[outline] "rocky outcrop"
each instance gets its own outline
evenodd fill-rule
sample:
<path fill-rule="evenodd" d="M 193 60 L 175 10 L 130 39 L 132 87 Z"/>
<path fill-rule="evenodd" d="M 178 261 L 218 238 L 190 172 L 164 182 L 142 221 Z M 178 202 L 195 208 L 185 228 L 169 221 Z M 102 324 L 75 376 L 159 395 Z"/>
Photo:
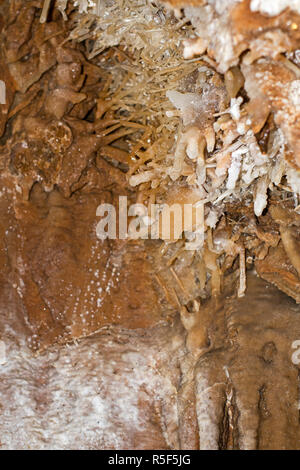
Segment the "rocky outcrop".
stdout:
<path fill-rule="evenodd" d="M 73 2 L 58 2 L 53 9 L 48 1 L 0 1 L 0 79 L 6 82 L 7 102 L 0 106 L 0 437 L 2 449 L 299 449 L 299 371 L 296 351 L 300 340 L 299 313 L 300 291 L 298 179 L 298 18 L 294 8 L 265 15 L 265 2 L 241 1 L 220 2 L 190 1 L 183 14 L 148 5 L 124 8 L 127 24 L 146 30 L 137 40 L 135 30 L 119 28 L 119 11 L 112 11 L 114 35 L 104 21 L 91 43 L 89 27 L 81 29 L 88 16 L 80 16 Z M 187 250 L 182 232 L 167 239 L 139 240 L 128 239 L 100 240 L 97 236 L 97 208 L 102 202 L 117 205 L 119 196 L 127 196 L 129 203 L 201 203 L 201 227 L 191 227 L 203 236 L 193 250 Z M 170 2 L 180 8 L 188 2 Z M 153 36 L 152 22 L 158 27 Z"/>

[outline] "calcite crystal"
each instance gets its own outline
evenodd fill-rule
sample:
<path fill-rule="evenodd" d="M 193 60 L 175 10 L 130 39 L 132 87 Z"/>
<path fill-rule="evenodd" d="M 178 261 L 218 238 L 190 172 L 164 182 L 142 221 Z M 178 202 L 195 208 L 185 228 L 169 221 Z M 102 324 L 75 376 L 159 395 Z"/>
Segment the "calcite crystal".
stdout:
<path fill-rule="evenodd" d="M 300 2 L 249 0 L 170 0 L 156 3 L 147 0 L 43 1 L 1 0 L 0 5 L 0 78 L 6 85 L 5 103 L 0 106 L 0 445 L 5 449 L 299 449 L 299 371 L 295 348 L 300 340 L 299 305 L 300 300 L 299 213 L 300 175 L 299 137 L 300 129 Z M 126 196 L 129 204 L 143 204 L 149 218 L 151 205 L 194 204 L 201 218 L 195 222 L 192 213 L 189 233 L 176 226 L 165 238 L 158 218 L 158 236 L 154 239 L 98 239 L 97 234 L 97 208 L 101 203 L 117 205 L 120 196 Z"/>

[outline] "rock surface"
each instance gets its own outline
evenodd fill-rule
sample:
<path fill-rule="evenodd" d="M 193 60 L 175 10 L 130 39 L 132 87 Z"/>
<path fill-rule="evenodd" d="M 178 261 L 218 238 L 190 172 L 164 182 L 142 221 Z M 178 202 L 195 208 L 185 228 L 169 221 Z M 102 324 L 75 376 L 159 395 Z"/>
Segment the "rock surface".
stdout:
<path fill-rule="evenodd" d="M 19 317 L 21 306 L 16 305 L 10 288 L 2 282 L 0 291 L 1 313 L 0 319 L 2 352 L 0 370 L 0 432 L 2 449 L 272 449 L 299 449 L 299 366 L 295 365 L 293 343 L 300 339 L 299 310 L 294 301 L 269 284 L 251 274 L 247 295 L 239 301 L 228 299 L 220 305 L 207 305 L 201 312 L 201 329 L 205 328 L 209 341 L 206 349 L 196 355 L 189 351 L 189 332 L 186 336 L 178 316 L 173 324 L 133 330 L 117 327 L 103 328 L 101 332 L 68 346 L 53 347 L 37 356 L 27 347 L 26 336 Z"/>
<path fill-rule="evenodd" d="M 4 449 L 300 449 L 299 403 L 300 395 L 296 343 L 300 338 L 299 306 L 294 302 L 300 302 L 299 221 L 292 197 L 271 197 L 266 211 L 255 217 L 252 203 L 227 202 L 215 231 L 208 231 L 207 239 L 211 246 L 201 252 L 184 250 L 183 242 L 166 243 L 160 240 L 99 240 L 96 235 L 97 207 L 103 202 L 116 204 L 121 194 L 133 202 L 151 192 L 147 184 L 138 192 L 129 183 L 131 134 L 139 142 L 140 127 L 131 127 L 114 114 L 105 67 L 129 59 L 122 48 L 109 49 L 99 58 L 88 58 L 89 42 L 67 41 L 77 19 L 73 3 L 68 1 L 66 22 L 60 12 L 53 8 L 44 23 L 39 22 L 44 1 L 10 1 L 0 1 L 0 32 L 1 36 L 0 77 L 7 85 L 7 103 L 0 108 L 0 444 Z M 265 110 L 248 105 L 256 132 L 249 145 L 266 148 L 276 126 L 280 126 L 292 150 L 284 155 L 296 173 L 298 158 L 298 102 L 296 85 L 290 90 L 294 103 L 290 112 L 286 86 L 297 77 L 295 56 L 288 69 L 277 60 L 276 54 L 292 53 L 299 36 L 288 22 L 297 16 L 288 9 L 278 17 L 264 17 L 252 11 L 249 24 L 242 21 L 251 3 L 232 1 L 222 20 L 223 33 L 232 23 L 234 34 L 245 36 L 221 57 L 222 48 L 213 40 L 206 52 L 212 68 L 218 60 L 218 71 L 210 69 L 207 90 L 217 94 L 210 115 L 222 110 L 229 101 L 221 73 L 236 64 L 242 52 L 251 48 L 248 62 L 241 68 L 246 78 L 244 91 L 256 103 L 264 95 Z M 192 192 L 188 186 L 176 182 L 166 192 L 164 200 L 190 199 Z M 246 265 L 249 269 L 246 296 L 236 299 L 235 284 Z M 186 76 L 184 85 L 193 96 L 204 71 Z M 211 144 L 213 116 L 206 116 L 201 123 L 207 145 Z M 223 2 L 216 2 L 216 10 L 207 9 L 213 16 L 213 28 L 219 24 Z M 235 141 L 237 134 L 224 119 L 224 135 Z M 197 29 L 200 21 L 192 8 L 186 11 Z M 260 31 L 263 48 L 257 47 L 256 36 L 261 21 L 264 26 Z M 273 57 L 269 41 L 276 41 L 282 39 Z M 237 70 L 233 69 L 239 88 L 245 84 Z M 192 178 L 191 166 L 186 164 L 184 177 Z M 278 88 L 277 77 L 281 74 L 284 87 Z M 257 73 L 269 74 L 266 84 Z M 276 30 L 275 36 L 267 36 L 269 28 Z M 200 28 L 205 42 L 208 32 Z M 267 53 L 272 57 L 256 60 Z M 193 6 L 207 3 L 192 1 Z"/>

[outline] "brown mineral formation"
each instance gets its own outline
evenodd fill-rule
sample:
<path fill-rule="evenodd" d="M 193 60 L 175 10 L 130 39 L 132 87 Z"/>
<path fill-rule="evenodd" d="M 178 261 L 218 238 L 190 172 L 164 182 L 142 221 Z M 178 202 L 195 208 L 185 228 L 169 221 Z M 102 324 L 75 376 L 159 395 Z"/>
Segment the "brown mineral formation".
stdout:
<path fill-rule="evenodd" d="M 300 180 L 300 67 L 300 1 L 294 0 L 288 9 L 285 1 L 245 0 L 169 0 L 162 3 L 145 0 L 87 1 L 0 0 L 0 80 L 5 84 L 6 100 L 0 107 L 0 445 L 2 449 L 300 449 L 298 352 L 300 339 L 300 221 L 299 208 Z M 139 226 L 151 217 L 151 205 L 157 205 L 157 236 L 151 238 L 146 224 L 145 237 L 126 236 L 101 239 L 97 231 L 99 205 L 112 204 L 117 210 L 116 234 L 120 232 L 119 197 L 146 208 Z M 167 206 L 193 204 L 189 230 L 181 228 L 188 218 L 185 213 L 165 237 L 162 227 Z"/>

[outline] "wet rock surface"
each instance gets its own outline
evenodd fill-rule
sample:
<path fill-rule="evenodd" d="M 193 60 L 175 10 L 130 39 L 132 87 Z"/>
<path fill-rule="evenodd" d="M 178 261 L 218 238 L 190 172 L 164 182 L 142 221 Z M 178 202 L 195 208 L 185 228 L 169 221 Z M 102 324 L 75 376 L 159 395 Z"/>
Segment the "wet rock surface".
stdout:
<path fill-rule="evenodd" d="M 74 4 L 67 2 L 68 21 L 54 8 L 45 24 L 39 23 L 43 1 L 24 1 L 0 2 L 0 31 L 2 42 L 0 58 L 0 79 L 7 84 L 7 103 L 0 108 L 0 444 L 5 449 L 299 449 L 299 369 L 292 359 L 293 343 L 300 339 L 299 305 L 300 266 L 298 260 L 299 218 L 289 197 L 269 202 L 269 210 L 257 219 L 253 213 L 253 205 L 227 204 L 224 210 L 230 216 L 221 218 L 210 247 L 201 254 L 184 250 L 182 241 L 170 244 L 157 240 L 99 240 L 96 235 L 97 207 L 102 203 L 117 203 L 119 195 L 127 196 L 130 202 L 136 202 L 135 189 L 128 183 L 129 143 L 126 137 L 138 131 L 116 120 L 105 90 L 109 87 L 101 60 L 87 58 L 89 44 L 66 40 L 73 25 Z M 270 73 L 269 87 L 281 66 L 264 58 L 257 67 L 253 57 L 243 71 L 250 76 L 264 68 Z M 246 249 L 248 270 L 246 295 L 238 300 L 234 288 Z M 274 128 L 274 121 L 264 112 L 256 132 L 262 131 L 258 141 L 263 148 Z M 255 46 L 252 28 L 256 31 L 258 16 L 254 12 L 243 48 Z M 265 19 L 266 27 L 280 27 L 291 18 L 288 11 L 278 19 Z M 281 104 L 270 99 L 265 108 L 274 111 L 277 123 L 282 124 Z M 105 52 L 104 61 L 123 60 L 123 50 Z M 297 150 L 297 132 L 290 134 L 290 121 L 285 130 L 293 151 Z M 245 28 L 239 18 L 245 5 L 234 8 L 235 27 Z M 295 35 L 287 27 L 282 38 L 293 48 Z M 224 99 L 225 88 L 215 72 L 212 77 Z M 190 196 L 189 188 L 179 185 L 178 194 Z M 230 60 L 232 65 L 242 50 L 234 51 Z M 295 69 L 287 73 L 287 82 L 295 76 Z M 259 80 L 259 87 L 264 91 L 268 85 Z M 224 245 L 228 251 L 217 250 Z M 252 271 L 254 265 L 260 278 Z M 287 98 L 283 89 L 281 99 Z"/>
<path fill-rule="evenodd" d="M 103 328 L 101 332 L 64 347 L 52 347 L 37 356 L 27 346 L 25 329 L 17 316 L 22 307 L 17 305 L 8 286 L 1 284 L 1 343 L 0 390 L 1 416 L 0 429 L 2 449 L 229 449 L 299 449 L 299 369 L 295 363 L 293 343 L 300 338 L 299 309 L 293 300 L 256 276 L 250 275 L 247 295 L 241 300 L 224 299 L 221 305 L 207 304 L 201 311 L 201 327 L 209 339 L 207 347 L 195 353 L 190 346 L 190 331 L 186 332 L 177 316 L 172 325 L 130 330 L 118 327 Z"/>

